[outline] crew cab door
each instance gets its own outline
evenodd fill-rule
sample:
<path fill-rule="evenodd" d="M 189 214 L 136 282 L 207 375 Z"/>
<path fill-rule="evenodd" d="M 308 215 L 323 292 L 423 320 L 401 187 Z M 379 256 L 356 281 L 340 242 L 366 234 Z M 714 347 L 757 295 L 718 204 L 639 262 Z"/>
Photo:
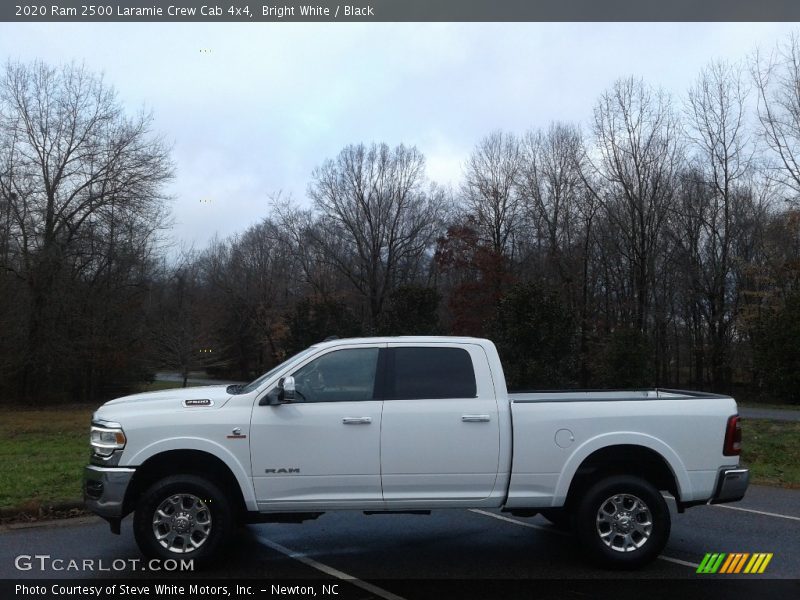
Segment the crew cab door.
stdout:
<path fill-rule="evenodd" d="M 488 498 L 492 492 L 497 478 L 500 447 L 498 409 L 486 356 L 479 345 L 413 344 L 392 343 L 387 347 L 381 449 L 383 497 L 389 507 L 413 506 L 414 501 L 441 501 L 445 504 Z"/>
<path fill-rule="evenodd" d="M 380 348 L 374 346 L 335 348 L 307 360 L 292 371 L 296 388 L 293 402 L 278 405 L 254 406 L 251 424 L 251 455 L 255 493 L 260 509 L 296 509 L 321 507 L 327 508 L 381 505 L 380 457 L 381 401 L 373 399 Z M 278 394 L 277 387 L 268 394 Z"/>

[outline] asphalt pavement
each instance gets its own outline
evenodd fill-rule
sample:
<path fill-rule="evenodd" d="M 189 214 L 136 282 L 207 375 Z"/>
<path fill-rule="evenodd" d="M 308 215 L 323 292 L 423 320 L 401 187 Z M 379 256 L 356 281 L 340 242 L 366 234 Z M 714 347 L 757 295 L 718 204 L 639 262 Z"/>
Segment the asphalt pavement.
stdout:
<path fill-rule="evenodd" d="M 304 524 L 267 524 L 242 527 L 217 565 L 190 576 L 240 580 L 262 577 L 290 581 L 325 580 L 359 587 L 366 597 L 393 600 L 412 597 L 405 580 L 436 580 L 461 585 L 470 581 L 513 580 L 522 585 L 535 579 L 618 581 L 665 580 L 691 580 L 710 576 L 695 573 L 706 552 L 768 552 L 774 555 L 764 575 L 720 576 L 756 579 L 800 579 L 800 491 L 752 485 L 744 501 L 728 505 L 694 507 L 682 515 L 673 514 L 672 536 L 661 557 L 652 564 L 635 572 L 608 572 L 586 563 L 573 537 L 549 525 L 542 517 L 518 518 L 493 510 L 439 510 L 428 516 L 404 515 L 366 515 L 353 511 L 332 512 Z M 134 542 L 130 518 L 124 519 L 121 536 L 112 535 L 104 521 L 91 517 L 36 526 L 8 527 L 0 531 L 0 579 L 51 578 L 134 578 L 142 580 L 175 574 L 144 570 L 142 564 L 130 562 L 141 558 Z M 92 569 L 67 570 L 69 559 L 83 566 L 92 560 Z M 62 559 L 60 571 L 53 569 L 55 559 Z M 47 555 L 47 559 L 17 557 Z"/>
<path fill-rule="evenodd" d="M 782 421 L 800 421 L 800 410 L 786 409 L 788 410 L 778 409 L 773 409 L 749 407 L 743 407 L 739 406 L 739 413 L 741 417 L 749 419 L 762 419 Z"/>
<path fill-rule="evenodd" d="M 287 583 L 317 581 L 338 585 L 357 593 L 353 598 L 395 600 L 429 597 L 496 597 L 489 587 L 494 581 L 515 582 L 521 597 L 554 597 L 543 593 L 542 582 L 564 582 L 566 598 L 600 597 L 594 592 L 609 591 L 614 598 L 701 597 L 692 588 L 676 593 L 675 583 L 714 582 L 712 588 L 703 588 L 703 597 L 800 598 L 800 491 L 752 485 L 743 501 L 724 505 L 695 507 L 680 516 L 673 510 L 671 539 L 659 559 L 639 571 L 610 573 L 585 562 L 574 537 L 555 528 L 540 516 L 522 519 L 494 510 L 438 510 L 427 516 L 403 515 L 365 515 L 357 511 L 332 512 L 307 523 L 250 525 L 239 530 L 217 564 L 190 574 L 191 579 L 241 581 L 262 577 Z M 68 579 L 76 581 L 132 579 L 142 581 L 184 577 L 186 573 L 149 570 L 144 563 L 132 537 L 131 518 L 124 519 L 121 536 L 111 534 L 106 523 L 95 516 L 47 523 L 0 528 L 0 580 L 22 581 Z M 773 553 L 772 560 L 762 575 L 709 576 L 695 573 L 706 553 Z M 800 411 L 740 407 L 743 418 L 799 421 Z M 412 583 L 423 581 L 437 583 L 435 593 L 420 595 Z M 197 383 L 214 384 L 228 381 L 197 379 Z M 157 379 L 166 380 L 177 374 L 160 373 Z M 618 593 L 621 585 L 628 585 L 628 595 Z M 587 581 L 597 589 L 574 586 Z M 664 584 L 643 584 L 642 580 L 659 580 Z M 744 589 L 742 580 L 757 586 Z M 504 587 L 503 596 L 512 597 Z"/>

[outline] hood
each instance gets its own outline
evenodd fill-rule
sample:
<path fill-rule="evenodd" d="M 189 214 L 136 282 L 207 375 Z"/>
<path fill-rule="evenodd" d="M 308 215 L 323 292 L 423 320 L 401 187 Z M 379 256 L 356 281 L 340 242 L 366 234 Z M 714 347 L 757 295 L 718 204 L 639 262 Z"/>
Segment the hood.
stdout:
<path fill-rule="evenodd" d="M 109 418 L 114 414 L 146 411 L 175 410 L 211 410 L 221 408 L 232 396 L 226 391 L 227 385 L 197 387 L 179 388 L 135 394 L 115 399 L 105 403 L 95 412 L 95 418 Z"/>

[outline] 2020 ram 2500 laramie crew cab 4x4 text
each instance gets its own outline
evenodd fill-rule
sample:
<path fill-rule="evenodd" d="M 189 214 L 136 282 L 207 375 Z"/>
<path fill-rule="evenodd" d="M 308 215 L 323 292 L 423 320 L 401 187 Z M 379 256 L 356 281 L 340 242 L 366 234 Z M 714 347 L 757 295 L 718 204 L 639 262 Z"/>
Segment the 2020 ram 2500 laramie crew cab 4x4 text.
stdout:
<path fill-rule="evenodd" d="M 698 504 L 738 501 L 745 495 L 749 471 L 738 467 L 741 439 L 736 403 L 728 396 L 668 390 L 508 393 L 495 344 L 484 339 L 448 337 L 387 337 L 333 340 L 311 346 L 247 385 L 199 387 L 138 394 L 109 401 L 95 412 L 91 429 L 92 460 L 85 470 L 85 502 L 90 509 L 107 519 L 116 534 L 122 518 L 133 511 L 135 539 L 145 556 L 208 559 L 242 522 L 301 522 L 331 510 L 388 511 L 425 511 L 449 508 L 499 508 L 522 517 L 541 513 L 555 523 L 569 524 L 589 556 L 608 567 L 635 568 L 657 557 L 670 533 L 670 513 L 662 491 L 673 495 L 679 511 Z"/>

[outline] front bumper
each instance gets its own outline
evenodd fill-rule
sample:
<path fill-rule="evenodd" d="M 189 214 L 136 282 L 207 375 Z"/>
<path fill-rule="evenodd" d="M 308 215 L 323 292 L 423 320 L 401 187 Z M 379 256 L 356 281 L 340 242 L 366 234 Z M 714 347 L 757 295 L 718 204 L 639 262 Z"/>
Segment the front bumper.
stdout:
<path fill-rule="evenodd" d="M 737 501 L 743 499 L 749 483 L 749 469 L 736 468 L 734 469 L 725 469 L 720 471 L 714 495 L 708 503 L 715 504 Z"/>
<path fill-rule="evenodd" d="M 125 516 L 123 512 L 126 492 L 129 484 L 135 472 L 134 468 L 114 467 L 104 467 L 89 465 L 84 468 L 84 503 L 87 508 L 100 516 L 110 520 L 119 519 Z"/>

